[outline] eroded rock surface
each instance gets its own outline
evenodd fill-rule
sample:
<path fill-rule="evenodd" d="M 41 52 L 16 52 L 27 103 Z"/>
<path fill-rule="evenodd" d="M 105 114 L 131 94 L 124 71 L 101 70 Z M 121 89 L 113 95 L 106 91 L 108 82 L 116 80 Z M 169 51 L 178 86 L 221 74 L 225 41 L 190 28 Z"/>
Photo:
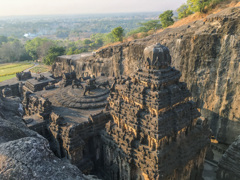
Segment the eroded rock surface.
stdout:
<path fill-rule="evenodd" d="M 109 110 L 113 120 L 106 124 L 106 132 L 103 131 L 102 138 L 103 143 L 102 152 L 103 156 L 101 161 L 105 179 L 131 179 L 135 180 L 142 179 L 154 179 L 159 180 L 172 179 L 187 180 L 185 179 L 200 180 L 203 167 L 203 163 L 208 146 L 210 143 L 210 131 L 206 122 L 199 119 L 200 114 L 197 110 L 194 102 L 189 100 L 190 94 L 185 83 L 179 82 L 181 73 L 174 68 L 170 67 L 171 59 L 168 48 L 159 44 L 147 47 L 144 51 L 144 68 L 139 70 L 130 77 L 123 77 L 116 79 L 114 86 L 112 87 L 109 99 Z"/>
<path fill-rule="evenodd" d="M 137 40 L 106 48 L 97 52 L 94 56 L 82 57 L 73 56 L 74 58 L 64 56 L 58 58 L 56 63 L 52 66 L 54 77 L 60 76 L 65 72 L 72 72 L 74 69 L 79 77 L 86 72 L 90 74 L 99 75 L 103 72 L 109 76 L 115 76 L 128 75 L 135 71 L 139 68 L 143 67 L 143 50 L 148 46 L 159 42 L 169 48 L 173 60 L 171 64 L 182 72 L 182 76 L 180 80 L 187 83 L 187 87 L 192 93 L 193 99 L 201 110 L 203 116 L 209 119 L 210 126 L 218 140 L 223 143 L 231 144 L 240 133 L 240 113 L 239 109 L 240 99 L 240 92 L 239 88 L 240 80 L 239 76 L 240 38 L 240 7 L 230 8 L 201 20 L 196 21 L 178 28 L 166 29 L 162 32 L 158 34 L 150 36 L 144 39 Z"/>
<path fill-rule="evenodd" d="M 49 148 L 48 140 L 41 138 L 26 137 L 21 139 L 7 142 L 0 145 L 0 179 L 4 180 L 11 179 L 57 179 L 55 180 L 62 179 L 79 179 L 83 179 L 81 173 L 77 167 L 72 165 L 68 162 L 64 162 L 55 156 Z"/>

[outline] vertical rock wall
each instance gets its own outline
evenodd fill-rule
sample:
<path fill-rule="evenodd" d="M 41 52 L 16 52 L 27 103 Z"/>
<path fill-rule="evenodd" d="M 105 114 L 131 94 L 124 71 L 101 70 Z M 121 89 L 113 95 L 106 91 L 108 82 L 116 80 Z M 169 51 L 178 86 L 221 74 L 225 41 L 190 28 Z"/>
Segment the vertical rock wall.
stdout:
<path fill-rule="evenodd" d="M 240 134 L 240 112 L 239 108 L 240 100 L 240 80 L 239 76 L 240 70 L 240 7 L 226 9 L 220 13 L 208 16 L 206 19 L 193 22 L 187 25 L 182 26 L 178 28 L 166 29 L 162 32 L 158 34 L 150 36 L 144 39 L 132 41 L 104 49 L 96 53 L 96 55 L 73 60 L 59 57 L 57 61 L 53 66 L 53 72 L 56 77 L 61 76 L 62 72 L 75 70 L 80 77 L 83 72 L 97 75 L 103 72 L 109 76 L 129 75 L 134 72 L 143 65 L 143 51 L 146 46 L 159 42 L 169 48 L 172 59 L 172 65 L 182 72 L 181 81 L 186 82 L 192 94 L 193 99 L 201 110 L 202 115 L 209 119 L 210 126 L 214 134 L 220 142 L 230 144 L 234 141 L 235 137 Z"/>
<path fill-rule="evenodd" d="M 175 179 L 184 180 L 189 179 L 200 180 L 203 167 L 203 163 L 207 148 L 210 142 L 210 132 L 205 121 L 197 118 L 201 115 L 196 108 L 195 103 L 189 100 L 190 94 L 186 87 L 186 83 L 179 83 L 180 72 L 175 69 L 170 67 L 171 59 L 168 48 L 157 43 L 144 49 L 144 68 L 137 71 L 130 77 L 116 79 L 111 89 L 109 100 L 109 110 L 113 120 L 107 123 L 106 130 L 102 135 L 103 147 L 103 172 L 110 168 L 105 175 L 104 179 L 131 179 L 135 180 L 142 179 L 167 179 Z"/>

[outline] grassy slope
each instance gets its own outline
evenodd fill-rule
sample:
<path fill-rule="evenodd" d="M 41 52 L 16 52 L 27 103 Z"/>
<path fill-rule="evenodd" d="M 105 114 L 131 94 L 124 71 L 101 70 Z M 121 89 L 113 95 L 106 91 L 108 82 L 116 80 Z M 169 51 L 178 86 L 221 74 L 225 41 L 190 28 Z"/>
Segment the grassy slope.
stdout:
<path fill-rule="evenodd" d="M 5 80 L 10 79 L 16 76 L 16 73 L 19 72 L 23 71 L 33 66 L 35 64 L 29 63 L 9 63 L 11 64 L 7 63 L 9 64 L 1 64 L 0 67 L 0 82 L 1 82 Z"/>
<path fill-rule="evenodd" d="M 17 76 L 14 74 L 15 75 L 11 75 L 0 77 L 0 82 L 10 79 L 14 78 L 15 77 Z"/>

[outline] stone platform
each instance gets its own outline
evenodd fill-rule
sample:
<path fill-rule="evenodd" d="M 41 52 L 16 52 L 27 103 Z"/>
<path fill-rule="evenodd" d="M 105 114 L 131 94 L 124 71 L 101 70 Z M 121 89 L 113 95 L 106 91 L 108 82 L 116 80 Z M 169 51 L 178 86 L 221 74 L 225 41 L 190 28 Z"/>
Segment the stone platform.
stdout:
<path fill-rule="evenodd" d="M 70 86 L 68 86 L 64 88 L 60 88 L 50 91 L 46 91 L 42 93 L 43 98 L 44 97 L 48 97 L 52 103 L 57 105 L 60 106 L 71 108 L 82 109 L 93 109 L 100 108 L 106 106 L 107 102 L 107 98 L 109 95 L 109 89 L 101 88 L 97 88 L 86 94 L 87 95 L 83 97 L 84 89 L 80 88 L 74 88 L 74 89 Z"/>
<path fill-rule="evenodd" d="M 33 118 L 29 116 L 24 118 L 34 120 L 27 126 L 30 126 L 49 140 L 51 149 L 59 158 L 67 158 L 71 163 L 75 165 L 85 173 L 93 172 L 95 160 L 91 159 L 94 157 L 100 142 L 100 132 L 104 129 L 105 125 L 110 118 L 108 113 L 104 112 L 104 107 L 107 103 L 106 100 L 109 94 L 109 89 L 98 87 L 101 83 L 99 80 L 96 88 L 91 90 L 90 93 L 86 93 L 83 97 L 84 89 L 78 88 L 74 88 L 70 85 L 66 87 L 59 87 L 60 83 L 56 84 L 56 88 L 48 90 L 39 91 L 34 93 L 34 96 L 45 99 L 51 102 L 51 112 L 45 122 L 45 127 L 41 126 L 42 122 L 37 117 Z M 32 107 L 31 104 L 38 105 L 29 99 L 30 104 L 26 107 Z M 35 105 L 32 109 L 36 109 L 39 107 Z M 87 84 L 82 82 L 83 87 Z"/>
<path fill-rule="evenodd" d="M 45 78 L 42 80 L 38 80 L 34 78 L 35 79 L 29 79 L 25 84 L 26 91 L 27 90 L 33 92 L 40 91 L 44 89 L 44 87 L 45 87 L 50 83 L 54 83 L 55 81 L 56 80 L 51 77 L 47 77 L 43 76 Z"/>
<path fill-rule="evenodd" d="M 63 117 L 64 117 L 64 119 L 63 123 L 66 123 L 70 125 L 77 125 L 87 123 L 89 120 L 89 116 L 93 114 L 97 114 L 101 112 L 103 109 L 104 108 L 92 109 L 87 110 L 81 109 L 76 109 L 64 107 L 58 107 L 54 106 L 53 108 L 53 112 Z"/>
<path fill-rule="evenodd" d="M 18 96 L 20 95 L 19 90 L 19 83 L 26 84 L 27 81 L 31 81 L 29 82 L 35 81 L 35 78 L 39 77 L 40 74 L 33 73 L 32 72 L 32 77 L 30 79 L 24 80 L 19 81 L 17 78 L 18 77 L 15 77 L 11 79 L 0 82 L 0 91 L 3 91 L 1 90 L 7 87 L 10 87 L 12 91 L 12 95 L 14 96 Z M 41 73 L 41 75 L 42 75 L 46 77 L 52 81 L 53 81 L 52 74 L 49 72 L 44 72 L 46 73 Z"/>

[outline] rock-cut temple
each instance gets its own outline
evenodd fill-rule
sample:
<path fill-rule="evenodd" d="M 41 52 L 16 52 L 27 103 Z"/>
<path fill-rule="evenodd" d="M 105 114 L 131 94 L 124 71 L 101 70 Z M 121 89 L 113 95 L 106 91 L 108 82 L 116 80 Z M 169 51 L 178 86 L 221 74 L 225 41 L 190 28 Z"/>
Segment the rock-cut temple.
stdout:
<path fill-rule="evenodd" d="M 103 149 L 103 166 L 106 179 L 167 179 L 171 180 L 184 179 L 189 179 L 196 180 L 201 179 L 204 159 L 209 142 L 209 129 L 206 123 L 206 120 L 202 120 L 194 102 L 190 100 L 190 93 L 184 82 L 179 82 L 181 75 L 179 71 L 170 66 L 171 62 L 171 58 L 168 48 L 159 44 L 155 44 L 144 49 L 144 68 L 140 69 L 130 77 L 120 78 L 116 78 L 111 90 L 109 100 L 109 111 L 113 119 L 106 124 L 106 131 L 102 133 Z"/>
<path fill-rule="evenodd" d="M 144 49 L 142 67 L 129 76 L 120 76 L 113 79 L 106 76 L 91 77 L 85 76 L 79 77 L 75 71 L 63 74 L 62 82 L 54 83 L 50 77 L 41 77 L 27 81 L 23 87 L 23 105 L 25 112 L 24 120 L 28 127 L 44 136 L 49 141 L 51 149 L 59 158 L 66 158 L 75 165 L 85 174 L 94 174 L 103 179 L 110 180 L 181 180 L 198 180 L 202 179 L 203 164 L 207 149 L 210 143 L 210 132 L 206 119 L 201 118 L 195 103 L 191 99 L 191 95 L 185 82 L 179 82 L 182 73 L 170 66 L 171 58 L 168 48 L 159 44 L 155 44 Z"/>

